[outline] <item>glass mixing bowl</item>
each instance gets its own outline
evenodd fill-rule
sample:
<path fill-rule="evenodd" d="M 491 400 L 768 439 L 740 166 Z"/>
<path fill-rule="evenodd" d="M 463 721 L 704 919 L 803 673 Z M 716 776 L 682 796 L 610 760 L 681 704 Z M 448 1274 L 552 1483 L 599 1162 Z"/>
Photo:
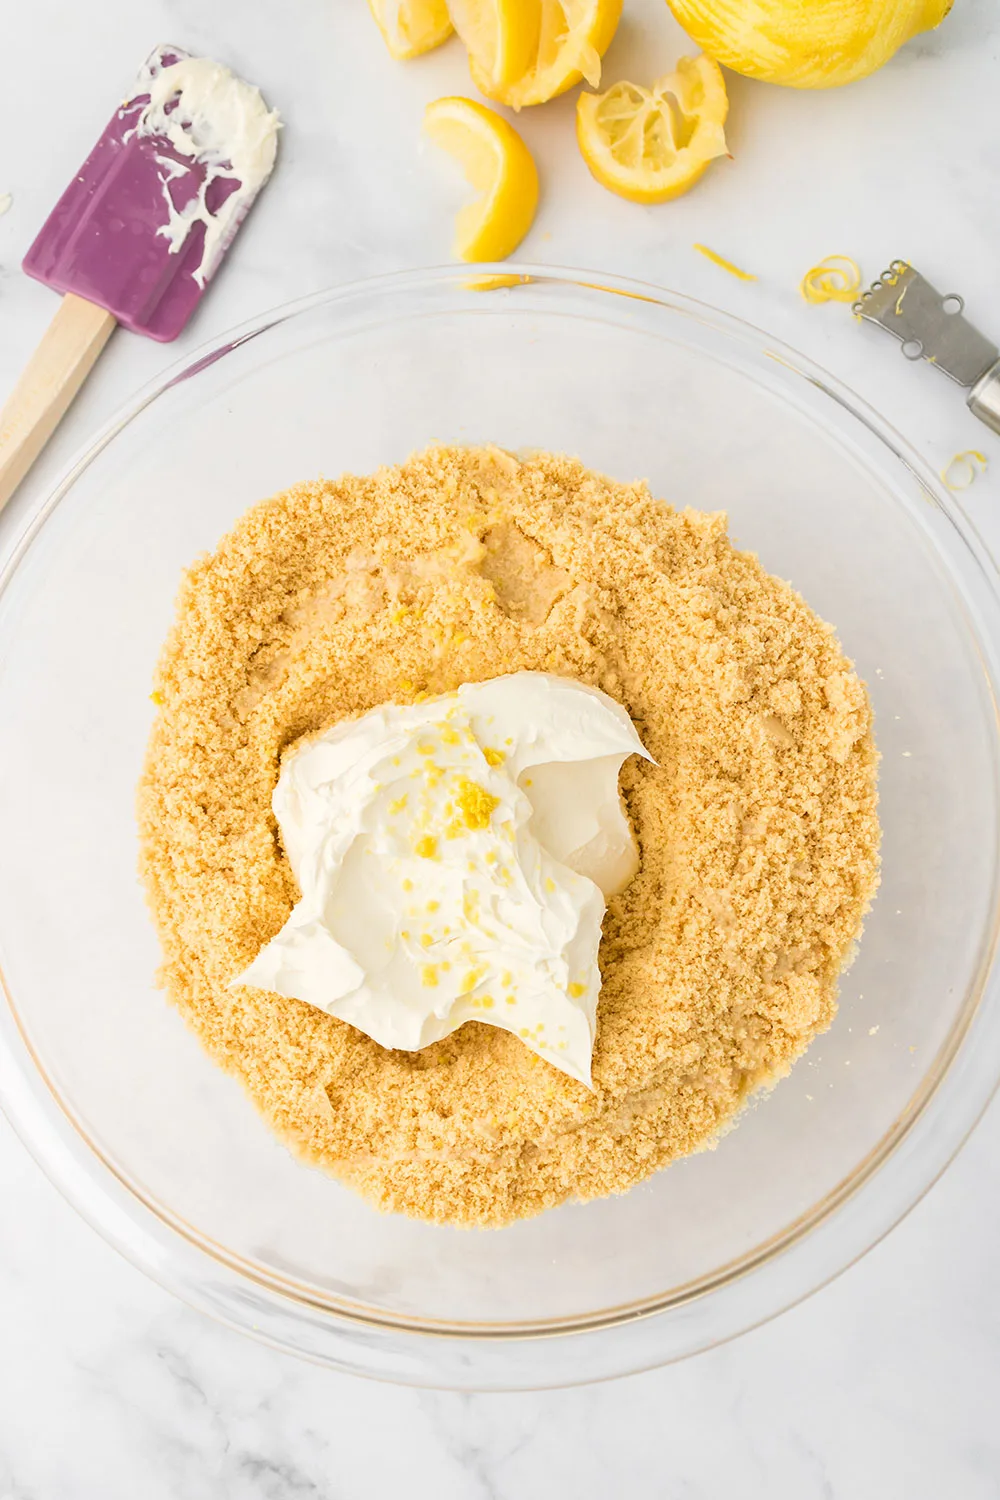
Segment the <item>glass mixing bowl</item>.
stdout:
<path fill-rule="evenodd" d="M 61 1190 L 114 1246 L 190 1303 L 276 1345 L 355 1372 L 407 1382 L 484 1389 L 566 1384 L 637 1370 L 693 1353 L 775 1314 L 840 1271 L 884 1234 L 931 1184 L 977 1119 L 997 1082 L 1000 1054 L 997 981 L 998 737 L 996 706 L 1000 628 L 996 568 L 957 504 L 908 446 L 856 397 L 797 355 L 748 326 L 680 296 L 607 278 L 524 268 L 530 281 L 483 292 L 455 269 L 398 276 L 330 292 L 258 318 L 146 391 L 98 437 L 33 521 L 3 574 L 0 610 L 0 953 L 7 1004 L 0 1006 L 0 1098 L 18 1132 Z M 465 1232 L 382 1215 L 337 1182 L 297 1162 L 271 1135 L 234 1081 L 215 1068 L 153 983 L 159 955 L 137 880 L 133 796 L 151 718 L 150 683 L 182 569 L 221 536 L 249 504 L 303 477 L 373 469 L 436 440 L 564 450 L 620 479 L 643 477 L 670 503 L 729 511 L 732 534 L 832 622 L 872 691 L 881 756 L 884 880 L 831 1032 L 712 1150 L 673 1165 L 623 1197 L 561 1208 L 497 1232 Z"/>

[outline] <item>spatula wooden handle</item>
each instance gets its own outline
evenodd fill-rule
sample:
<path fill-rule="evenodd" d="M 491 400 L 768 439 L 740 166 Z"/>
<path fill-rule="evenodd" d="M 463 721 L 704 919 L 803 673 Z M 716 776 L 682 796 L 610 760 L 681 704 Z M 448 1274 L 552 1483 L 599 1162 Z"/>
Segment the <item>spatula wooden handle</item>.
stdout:
<path fill-rule="evenodd" d="M 0 415 L 0 510 L 5 505 L 44 447 L 81 386 L 117 323 L 113 314 L 74 294 L 68 292 Z"/>

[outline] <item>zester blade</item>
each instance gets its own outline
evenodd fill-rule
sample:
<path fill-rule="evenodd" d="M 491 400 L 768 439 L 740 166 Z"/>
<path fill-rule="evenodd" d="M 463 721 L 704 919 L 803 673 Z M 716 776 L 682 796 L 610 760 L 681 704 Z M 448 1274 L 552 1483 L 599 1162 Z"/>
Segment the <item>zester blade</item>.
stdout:
<path fill-rule="evenodd" d="M 941 294 L 907 262 L 895 259 L 853 306 L 856 315 L 885 329 L 902 343 L 904 356 L 913 360 L 926 359 L 963 387 L 972 387 L 998 359 L 998 347 L 980 334 L 963 316 L 964 300 L 955 293 Z"/>

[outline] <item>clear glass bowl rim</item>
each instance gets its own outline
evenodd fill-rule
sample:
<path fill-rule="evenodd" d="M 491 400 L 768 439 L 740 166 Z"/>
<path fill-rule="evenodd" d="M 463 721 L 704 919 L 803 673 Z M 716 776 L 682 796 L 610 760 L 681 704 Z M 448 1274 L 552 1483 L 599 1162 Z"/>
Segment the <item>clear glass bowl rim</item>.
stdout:
<path fill-rule="evenodd" d="M 151 1200 L 89 1141 L 70 1104 L 57 1094 L 18 1019 L 13 996 L 0 969 L 7 1005 L 0 1014 L 0 1108 L 50 1180 L 104 1238 L 147 1274 L 190 1304 L 273 1346 L 357 1373 L 422 1385 L 509 1390 L 578 1383 L 657 1366 L 731 1338 L 781 1313 L 834 1278 L 881 1240 L 925 1194 L 957 1153 L 1000 1085 L 1000 976 L 994 971 L 1000 916 L 996 900 L 976 983 L 948 1040 L 903 1116 L 849 1176 L 813 1208 L 744 1258 L 662 1296 L 584 1316 L 521 1325 L 454 1323 L 384 1314 L 315 1292 L 231 1254 Z M 565 290 L 606 319 L 622 297 L 666 313 L 702 324 L 758 355 L 765 354 L 861 424 L 916 481 L 928 501 L 950 522 L 950 561 L 976 589 L 980 655 L 995 705 L 1000 675 L 1000 576 L 993 556 L 963 507 L 906 439 L 848 387 L 799 352 L 744 320 L 672 290 L 602 272 L 506 263 L 476 267 L 476 276 L 511 276 Z M 120 409 L 74 459 L 53 491 L 29 514 L 0 571 L 2 597 L 29 547 L 81 474 L 129 423 L 172 386 L 195 376 L 239 346 L 274 327 L 317 310 L 436 290 L 468 289 L 469 269 L 447 266 L 367 278 L 297 299 L 248 320 L 175 362 Z M 632 1348 L 608 1353 L 607 1334 L 633 1330 Z M 665 1321 L 683 1312 L 684 1330 L 668 1337 Z M 723 1304 L 722 1316 L 698 1316 L 716 1299 Z M 882 1192 L 869 1191 L 877 1174 Z"/>

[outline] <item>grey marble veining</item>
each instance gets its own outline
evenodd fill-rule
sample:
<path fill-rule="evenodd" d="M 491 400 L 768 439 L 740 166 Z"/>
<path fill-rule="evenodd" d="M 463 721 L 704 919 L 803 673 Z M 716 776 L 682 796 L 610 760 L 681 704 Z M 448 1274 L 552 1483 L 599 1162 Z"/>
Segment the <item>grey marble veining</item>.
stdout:
<path fill-rule="evenodd" d="M 506 1396 L 464 1396 L 367 1384 L 282 1357 L 192 1313 L 117 1258 L 63 1202 L 0 1121 L 0 1500 L 381 1500 L 401 1495 L 438 1500 L 599 1500 L 616 1493 L 652 1500 L 934 1500 L 995 1500 L 1000 1493 L 1000 1282 L 1000 1109 L 995 1105 L 951 1169 L 899 1229 L 839 1281 L 772 1324 L 683 1365 L 597 1388 Z M 732 162 L 721 162 L 691 196 L 657 210 L 613 200 L 588 177 L 572 138 L 572 100 L 521 118 L 541 166 L 545 196 L 523 257 L 620 271 L 678 287 L 747 318 L 810 353 L 864 393 L 940 468 L 958 448 L 984 447 L 994 464 L 964 501 L 993 545 L 1000 543 L 1000 450 L 946 383 L 906 365 L 890 342 L 864 336 L 838 307 L 806 308 L 794 289 L 804 269 L 828 252 L 852 252 L 871 276 L 898 254 L 914 260 L 935 283 L 960 289 L 984 331 L 1000 337 L 996 104 L 1000 11 L 988 0 L 957 0 L 953 16 L 866 84 L 814 96 L 732 81 Z M 287 119 L 279 169 L 194 324 L 173 350 L 119 334 L 56 441 L 0 526 L 1 546 L 93 429 L 168 362 L 264 307 L 359 275 L 446 260 L 458 191 L 446 168 L 418 140 L 423 103 L 441 93 L 471 92 L 457 43 L 407 68 L 390 63 L 361 0 L 214 0 L 107 0 L 89 9 L 49 0 L 4 14 L 0 186 L 14 201 L 0 221 L 0 399 L 52 315 L 53 297 L 18 272 L 20 254 L 146 51 L 163 39 L 215 54 L 258 82 Z M 648 77 L 671 66 L 682 40 L 660 0 L 627 0 L 627 19 L 607 61 L 608 76 Z M 760 274 L 757 284 L 738 284 L 692 252 L 698 239 Z"/>

